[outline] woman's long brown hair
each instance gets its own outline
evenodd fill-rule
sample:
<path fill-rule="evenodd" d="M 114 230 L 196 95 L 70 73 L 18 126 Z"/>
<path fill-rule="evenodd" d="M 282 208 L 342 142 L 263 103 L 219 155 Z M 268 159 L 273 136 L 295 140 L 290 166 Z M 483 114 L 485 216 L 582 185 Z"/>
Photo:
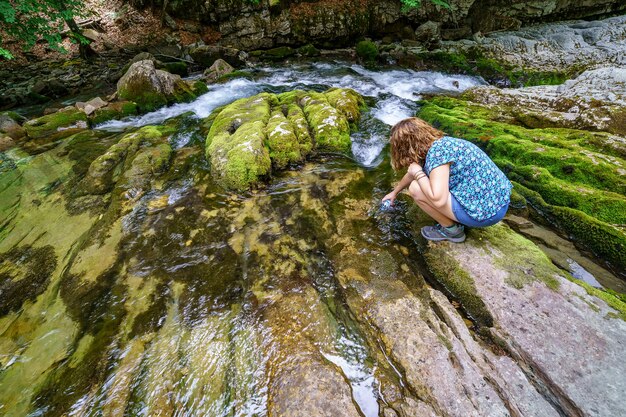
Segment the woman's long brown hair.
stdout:
<path fill-rule="evenodd" d="M 390 140 L 391 148 L 391 163 L 394 170 L 398 170 L 407 167 L 414 162 L 423 164 L 425 157 L 433 142 L 438 139 L 445 136 L 444 132 L 440 131 L 421 119 L 412 117 L 402 120 L 392 127 Z"/>

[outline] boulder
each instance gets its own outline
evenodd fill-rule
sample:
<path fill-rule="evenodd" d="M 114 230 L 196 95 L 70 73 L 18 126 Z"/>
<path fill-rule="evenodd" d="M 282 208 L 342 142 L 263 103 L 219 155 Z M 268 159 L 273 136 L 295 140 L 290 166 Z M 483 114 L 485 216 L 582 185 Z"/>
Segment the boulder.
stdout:
<path fill-rule="evenodd" d="M 211 45 L 201 45 L 190 50 L 189 53 L 195 62 L 206 67 L 211 66 L 217 59 L 222 59 L 234 67 L 239 67 L 244 65 L 248 55 L 244 52 L 234 48 Z"/>
<path fill-rule="evenodd" d="M 210 83 L 217 81 L 221 77 L 228 74 L 232 73 L 235 69 L 225 61 L 221 59 L 217 59 L 209 68 L 205 70 L 203 76 L 206 81 Z"/>
<path fill-rule="evenodd" d="M 155 68 L 154 62 L 150 60 L 143 60 L 132 64 L 127 72 L 117 83 L 117 94 L 119 98 L 135 102 L 141 111 L 151 111 L 168 104 L 190 100 L 196 97 L 196 94 L 189 83 L 181 79 L 181 77 Z"/>
<path fill-rule="evenodd" d="M 438 46 L 441 40 L 441 24 L 433 21 L 428 21 L 418 27 L 415 31 L 415 39 L 423 44 L 427 48 L 432 48 Z"/>
<path fill-rule="evenodd" d="M 227 188 L 242 190 L 248 189 L 270 174 L 272 166 L 276 169 L 283 169 L 291 164 L 301 163 L 312 150 L 314 145 L 321 151 L 349 153 L 351 145 L 350 132 L 360 117 L 360 112 L 364 105 L 361 95 L 349 89 L 331 89 L 325 93 L 307 92 L 297 90 L 277 95 L 265 93 L 248 98 L 241 99 L 217 111 L 208 118 L 211 124 L 206 143 L 206 154 L 211 163 L 212 174 L 220 184 Z"/>
<path fill-rule="evenodd" d="M 77 132 L 87 128 L 87 117 L 85 113 L 77 109 L 73 106 L 69 106 L 55 113 L 47 115 L 25 122 L 23 127 L 29 139 L 45 139 L 49 141 L 67 137 Z"/>

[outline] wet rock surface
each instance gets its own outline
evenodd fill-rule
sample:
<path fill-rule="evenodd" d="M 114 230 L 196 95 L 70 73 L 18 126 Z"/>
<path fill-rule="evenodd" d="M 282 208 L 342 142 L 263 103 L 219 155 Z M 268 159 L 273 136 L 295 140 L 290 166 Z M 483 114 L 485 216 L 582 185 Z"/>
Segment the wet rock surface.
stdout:
<path fill-rule="evenodd" d="M 422 103 L 421 112 L 447 131 L 477 142 L 488 139 L 486 148 L 516 181 L 515 213 L 536 220 L 576 214 L 581 238 L 544 233 L 525 217 L 508 218 L 520 233 L 502 224 L 470 232 L 464 245 L 425 244 L 417 230 L 428 221 L 402 196 L 393 212 L 380 213 L 378 203 L 395 181 L 384 152 L 372 160 L 365 142 L 387 134 L 392 114 L 415 111 L 415 106 L 386 91 L 366 110 L 359 94 L 343 88 L 302 91 L 273 81 L 278 87 L 246 91 L 247 97 L 233 102 L 210 102 L 210 94 L 197 101 L 216 110 L 206 118 L 187 113 L 153 119 L 158 112 L 135 118 L 136 125 L 119 123 L 113 130 L 86 128 L 49 141 L 55 130 L 40 138 L 49 145 L 29 154 L 22 143 L 0 154 L 0 414 L 7 416 L 89 414 L 117 415 L 452 416 L 618 416 L 625 407 L 622 353 L 626 335 L 626 300 L 622 294 L 595 288 L 572 277 L 563 264 L 569 257 L 596 274 L 592 260 L 573 246 L 581 241 L 612 262 L 620 262 L 621 171 L 622 157 L 609 132 L 525 127 L 501 102 L 492 108 L 473 91 L 457 98 L 437 97 Z M 273 173 L 260 188 L 234 194 L 215 173 L 211 145 L 244 143 L 256 134 L 266 167 Z M 371 90 L 400 77 L 422 82 L 415 73 L 397 71 L 376 75 L 377 84 L 354 78 L 353 85 Z M 335 84 L 361 73 L 373 78 L 375 72 L 354 66 L 326 78 Z M 341 134 L 329 135 L 323 123 L 330 115 L 342 120 Z M 456 90 L 467 78 L 439 80 L 439 85 Z M 561 209 L 574 194 L 581 195 L 577 208 Z M 215 85 L 230 94 L 244 84 Z M 590 229 L 603 238 L 583 240 Z M 95 115 L 118 104 L 113 102 L 94 111 Z M 250 129 L 239 143 L 232 136 Z M 414 97 L 406 88 L 397 93 Z"/>

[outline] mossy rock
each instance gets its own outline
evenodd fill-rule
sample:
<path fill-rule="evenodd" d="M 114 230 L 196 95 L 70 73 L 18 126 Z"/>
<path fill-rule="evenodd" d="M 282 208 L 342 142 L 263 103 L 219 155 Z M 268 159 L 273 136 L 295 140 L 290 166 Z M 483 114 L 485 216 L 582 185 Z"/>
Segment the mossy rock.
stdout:
<path fill-rule="evenodd" d="M 251 56 L 256 57 L 263 60 L 276 61 L 280 61 L 296 54 L 296 50 L 290 47 L 286 46 L 279 47 L 266 50 L 257 50 L 250 53 Z"/>
<path fill-rule="evenodd" d="M 79 185 L 78 195 L 93 194 L 103 194 L 111 191 L 118 181 L 124 181 L 129 187 L 142 188 L 151 175 L 163 172 L 172 155 L 172 150 L 163 138 L 174 132 L 172 128 L 161 126 L 146 126 L 132 133 L 125 135 L 116 143 L 108 148 L 106 152 L 92 161 L 84 178 Z"/>
<path fill-rule="evenodd" d="M 319 49 L 317 49 L 314 45 L 310 44 L 307 44 L 297 49 L 297 53 L 302 56 L 309 57 L 316 57 L 321 55 L 321 53 Z"/>
<path fill-rule="evenodd" d="M 24 123 L 23 127 L 27 135 L 31 139 L 41 139 L 45 138 L 50 141 L 70 136 L 76 132 L 87 128 L 87 117 L 85 113 L 73 107 L 68 107 L 57 112 L 34 119 Z"/>
<path fill-rule="evenodd" d="M 475 142 L 485 150 L 499 167 L 515 182 L 516 193 L 523 196 L 536 210 L 551 222 L 618 269 L 626 269 L 626 234 L 622 225 L 626 224 L 626 162 L 621 155 L 602 143 L 611 141 L 607 133 L 558 128 L 531 129 L 514 124 L 516 119 L 503 117 L 507 109 L 490 109 L 469 101 L 470 93 L 458 98 L 435 98 L 424 103 L 418 115 L 449 134 Z"/>
<path fill-rule="evenodd" d="M 375 61 L 379 54 L 378 46 L 373 42 L 368 40 L 364 40 L 357 43 L 356 48 L 356 53 L 358 57 L 365 61 L 370 62 Z"/>
<path fill-rule="evenodd" d="M 156 69 L 153 62 L 149 60 L 143 60 L 132 64 L 124 76 L 118 81 L 117 88 L 118 97 L 137 103 L 140 111 L 144 112 L 156 110 L 160 107 L 170 104 L 192 100 L 200 94 L 201 87 L 198 83 L 190 84 L 180 78 L 180 76 L 171 74 L 165 71 Z"/>
<path fill-rule="evenodd" d="M 162 69 L 172 74 L 178 75 L 182 77 L 189 75 L 187 63 L 178 61 L 180 62 L 167 62 L 162 64 Z"/>
<path fill-rule="evenodd" d="M 128 101 L 121 101 L 117 102 L 114 102 L 102 108 L 96 110 L 90 117 L 90 123 L 92 126 L 100 124 L 110 120 L 118 120 L 138 113 L 138 108 L 136 103 Z"/>
<path fill-rule="evenodd" d="M 350 136 L 351 128 L 355 128 L 364 106 L 364 101 L 358 93 L 347 89 L 331 89 L 325 93 L 309 92 L 297 90 L 277 95 L 266 93 L 238 100 L 231 104 L 215 111 L 203 124 L 210 127 L 206 143 L 206 153 L 211 165 L 212 174 L 223 187 L 238 190 L 245 190 L 260 182 L 262 178 L 270 175 L 272 167 L 279 170 L 302 162 L 314 149 L 333 152 L 350 152 L 351 144 Z"/>

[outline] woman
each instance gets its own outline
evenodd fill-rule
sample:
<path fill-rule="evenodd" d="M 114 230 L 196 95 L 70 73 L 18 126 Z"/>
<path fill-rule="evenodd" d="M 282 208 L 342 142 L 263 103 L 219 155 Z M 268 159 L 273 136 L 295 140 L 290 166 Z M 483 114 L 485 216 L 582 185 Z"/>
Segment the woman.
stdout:
<path fill-rule="evenodd" d="M 392 167 L 396 170 L 409 167 L 407 172 L 391 193 L 384 197 L 382 201 L 389 200 L 393 203 L 398 193 L 408 187 L 409 193 L 419 207 L 438 223 L 434 226 L 426 226 L 421 229 L 422 234 L 427 240 L 438 241 L 447 240 L 458 243 L 465 241 L 464 226 L 473 227 L 485 227 L 495 224 L 503 218 L 507 211 L 510 200 L 511 183 L 487 155 L 475 145 L 467 141 L 449 136 L 420 119 L 413 117 L 401 121 L 392 128 L 390 141 Z"/>

